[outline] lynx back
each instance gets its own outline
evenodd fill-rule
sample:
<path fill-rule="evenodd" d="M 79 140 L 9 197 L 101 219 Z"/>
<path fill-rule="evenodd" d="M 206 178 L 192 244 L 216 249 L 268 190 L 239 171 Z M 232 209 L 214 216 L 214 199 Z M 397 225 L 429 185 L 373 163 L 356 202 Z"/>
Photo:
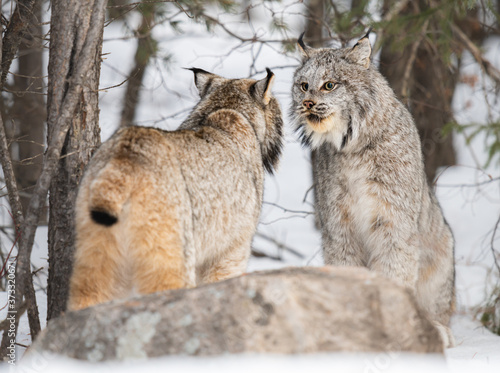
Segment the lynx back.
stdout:
<path fill-rule="evenodd" d="M 76 205 L 76 247 L 74 268 L 70 286 L 68 309 L 78 309 L 136 293 L 148 293 L 212 282 L 239 275 L 245 270 L 261 208 L 265 170 L 272 172 L 278 161 L 282 145 L 282 119 L 279 104 L 271 94 L 274 75 L 269 69 L 266 78 L 258 81 L 250 79 L 226 79 L 199 69 L 190 69 L 194 72 L 195 80 L 201 99 L 179 130 L 170 132 L 152 128 L 130 127 L 119 129 L 96 153 L 86 171 L 79 190 Z"/>

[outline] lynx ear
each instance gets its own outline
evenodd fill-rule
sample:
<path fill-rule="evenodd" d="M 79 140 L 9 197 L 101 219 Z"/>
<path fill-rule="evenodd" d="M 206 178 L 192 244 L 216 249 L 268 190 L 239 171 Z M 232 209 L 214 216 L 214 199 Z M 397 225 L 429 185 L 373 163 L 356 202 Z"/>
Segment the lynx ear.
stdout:
<path fill-rule="evenodd" d="M 313 48 L 309 46 L 308 46 L 304 43 L 303 38 L 305 34 L 305 32 L 303 32 L 299 37 L 297 42 L 303 58 L 302 59 L 303 63 L 309 59 L 314 56 L 316 53 L 322 49 Z"/>
<path fill-rule="evenodd" d="M 271 93 L 271 89 L 273 85 L 275 77 L 274 73 L 268 68 L 266 68 L 267 74 L 266 78 L 258 81 L 253 85 L 254 94 L 256 99 L 260 100 L 265 104 L 263 105 L 268 105 L 270 100 L 272 96 Z"/>
<path fill-rule="evenodd" d="M 202 69 L 196 68 L 187 68 L 187 70 L 193 71 L 194 75 L 195 84 L 199 92 L 200 96 L 204 96 L 204 95 L 208 90 L 208 89 L 215 78 L 219 78 L 219 76 L 208 72 Z"/>
<path fill-rule="evenodd" d="M 360 65 L 367 69 L 370 65 L 371 45 L 368 37 L 371 30 L 371 28 L 366 35 L 358 41 L 350 51 L 346 54 L 346 59 L 353 63 Z"/>
<path fill-rule="evenodd" d="M 305 60 L 310 58 L 311 56 L 311 48 L 305 45 L 303 38 L 305 34 L 305 32 L 303 32 L 299 37 L 297 42 L 303 58 Z"/>

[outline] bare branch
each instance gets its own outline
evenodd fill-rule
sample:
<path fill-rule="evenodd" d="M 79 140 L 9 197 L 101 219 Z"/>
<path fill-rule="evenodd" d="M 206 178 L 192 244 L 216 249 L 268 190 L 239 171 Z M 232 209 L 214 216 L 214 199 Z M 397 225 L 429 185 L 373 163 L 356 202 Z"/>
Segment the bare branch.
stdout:
<path fill-rule="evenodd" d="M 260 232 L 256 232 L 256 236 L 257 236 L 266 240 L 276 245 L 279 249 L 287 251 L 296 256 L 302 259 L 304 258 L 304 255 L 292 248 L 277 240 L 276 239 L 265 234 Z"/>
<path fill-rule="evenodd" d="M 278 261 L 282 261 L 282 258 L 278 256 L 274 256 L 252 248 L 251 253 L 252 256 L 258 258 L 263 258 L 263 257 Z"/>
<path fill-rule="evenodd" d="M 23 212 L 13 168 L 12 161 L 9 150 L 3 119 L 0 114 L 0 152 L 1 162 L 7 188 L 9 200 L 13 215 L 16 232 L 23 225 L 24 221 Z"/>
<path fill-rule="evenodd" d="M 305 216 L 312 215 L 316 214 L 314 212 L 310 211 L 294 210 L 288 209 L 277 204 L 272 202 L 268 202 L 264 201 L 263 204 L 264 204 L 279 208 L 280 209 L 284 212 L 289 213 L 299 214 L 303 214 Z"/>
<path fill-rule="evenodd" d="M 3 119 L 0 114 L 0 156 L 9 198 L 9 202 L 12 210 L 15 228 L 16 232 L 20 232 L 20 227 L 24 226 L 24 220 L 22 206 L 13 169 L 12 162 L 10 155 Z M 6 348 L 9 344 L 9 333 L 4 332 L 0 350 L 6 352 Z M 31 289 L 33 289 L 33 283 L 27 280 L 26 289 L 27 289 L 26 294 L 32 294 Z M 20 309 L 17 309 L 15 327 L 17 333 L 18 319 L 21 314 Z M 0 40 L 0 61 L 3 54 L 3 47 L 1 37 Z M 25 293 L 24 288 L 19 287 L 16 293 L 16 300 L 19 292 Z M 17 307 L 21 307 L 22 296 L 17 305 Z M 28 297 L 26 297 L 26 302 L 28 302 Z"/>
<path fill-rule="evenodd" d="M 406 7 L 410 0 L 398 0 L 394 5 L 384 16 L 381 22 L 385 23 L 389 22 L 399 15 L 404 8 Z M 377 32 L 377 37 L 373 47 L 372 55 L 375 55 L 382 46 L 383 38 L 383 29 L 379 29 Z"/>
<path fill-rule="evenodd" d="M 488 184 L 492 182 L 499 181 L 500 177 L 495 177 L 484 181 L 471 184 L 438 184 L 434 183 L 435 186 L 440 188 L 444 187 L 445 188 L 458 188 L 471 187 L 476 188 L 480 186 Z"/>
<path fill-rule="evenodd" d="M 483 72 L 487 75 L 500 87 L 500 71 L 485 58 L 483 54 L 480 50 L 467 36 L 463 31 L 454 24 L 453 23 L 452 28 L 454 33 L 472 55 L 479 65 Z"/>
<path fill-rule="evenodd" d="M 411 49 L 411 53 L 406 66 L 403 77 L 402 82 L 401 95 L 406 102 L 409 95 L 409 86 L 410 76 L 416 59 L 417 53 L 419 47 L 427 30 L 429 22 L 427 18 L 423 25 L 419 36 L 417 40 L 413 44 Z M 407 105 L 407 102 L 404 103 Z"/>
<path fill-rule="evenodd" d="M 143 4 L 153 4 L 166 3 L 170 3 L 174 2 L 177 3 L 177 0 L 152 0 L 150 1 L 145 1 L 130 3 L 118 5 L 110 5 L 106 6 L 107 9 L 114 8 L 122 8 L 137 7 Z"/>
<path fill-rule="evenodd" d="M 3 330 L 4 332 L 4 334 L 9 334 L 5 331 L 7 331 L 10 325 L 10 320 L 6 319 L 1 322 L 0 323 L 0 331 Z M 27 308 L 27 304 L 26 302 L 22 302 L 24 303 L 19 308 L 18 312 L 20 312 L 22 316 L 23 315 Z"/>
<path fill-rule="evenodd" d="M 23 37 L 29 26 L 29 16 L 32 12 L 35 4 L 35 0 L 18 0 L 14 13 L 13 13 L 6 30 L 2 47 L 1 71 L 0 88 L 2 88 L 4 84 L 11 64 L 17 52 Z"/>
<path fill-rule="evenodd" d="M 495 225 L 493 233 L 491 240 L 491 245 L 490 245 L 495 265 L 500 275 L 500 265 L 498 262 L 497 258 L 498 254 L 496 250 L 495 251 L 494 243 L 497 231 L 499 227 L 500 223 L 500 215 Z"/>

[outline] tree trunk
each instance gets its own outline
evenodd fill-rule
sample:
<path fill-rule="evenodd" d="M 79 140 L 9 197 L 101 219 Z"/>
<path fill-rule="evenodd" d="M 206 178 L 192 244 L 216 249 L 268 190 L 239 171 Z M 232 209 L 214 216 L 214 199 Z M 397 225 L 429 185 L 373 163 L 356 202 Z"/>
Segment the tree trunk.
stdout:
<path fill-rule="evenodd" d="M 100 142 L 98 92 L 101 57 L 103 24 L 90 24 L 94 2 L 83 2 L 79 0 L 53 0 L 52 5 L 51 36 L 49 63 L 48 105 L 49 114 L 58 112 L 69 86 L 66 77 L 72 78 L 73 70 L 80 56 L 88 30 L 92 28 L 100 28 L 100 39 L 94 52 L 94 62 L 84 80 L 84 86 L 72 118 L 71 124 L 64 143 L 56 175 L 50 184 L 49 245 L 48 313 L 46 317 L 50 320 L 65 310 L 72 267 L 75 237 L 74 228 L 74 205 L 77 189 L 85 167 Z M 48 132 L 49 139 L 54 129 L 49 127 Z M 49 124 L 53 122 L 49 117 Z"/>
<path fill-rule="evenodd" d="M 151 34 L 151 26 L 154 20 L 155 4 L 145 4 L 140 7 L 142 15 L 142 21 L 140 26 L 136 32 L 138 42 L 134 60 L 135 64 L 129 76 L 124 101 L 120 124 L 121 127 L 133 124 L 135 117 L 140 92 L 145 71 L 151 57 L 155 52 L 155 42 Z"/>
<path fill-rule="evenodd" d="M 397 95 L 410 109 L 420 134 L 425 165 L 425 170 L 429 183 L 434 180 L 438 167 L 453 165 L 457 162 L 451 134 L 445 137 L 442 136 L 443 127 L 453 119 L 451 104 L 458 77 L 444 60 L 440 50 L 422 35 L 426 33 L 439 33 L 439 25 L 431 19 L 427 24 L 421 35 L 415 35 L 415 41 L 403 50 L 396 50 L 392 47 L 397 41 L 398 36 L 386 39 L 380 55 L 380 71 L 387 79 Z M 424 12 L 428 7 L 424 1 L 420 1 L 416 7 L 412 2 L 401 12 L 407 15 L 414 13 Z M 386 6 L 392 4 L 394 1 L 387 1 Z"/>
<path fill-rule="evenodd" d="M 324 13 L 325 7 L 324 0 L 309 0 L 307 4 L 307 11 L 308 15 L 306 28 L 305 35 L 306 42 L 311 46 L 317 48 L 323 46 L 323 27 Z"/>
<path fill-rule="evenodd" d="M 454 165 L 456 161 L 452 135 L 442 136 L 443 127 L 452 120 L 451 102 L 457 81 L 441 58 L 428 46 L 422 46 L 418 48 L 410 76 L 405 77 L 405 71 L 410 59 L 409 50 L 398 52 L 391 51 L 389 45 L 382 49 L 380 61 L 380 70 L 401 100 L 408 105 L 420 134 L 427 178 L 429 182 L 433 181 L 438 167 Z M 408 88 L 403 93 L 403 84 L 406 80 Z M 393 61 L 398 61 L 397 65 Z"/>
<path fill-rule="evenodd" d="M 12 155 L 15 162 L 15 170 L 17 182 L 21 192 L 20 196 L 24 215 L 26 213 L 31 195 L 31 190 L 35 185 L 40 175 L 44 145 L 44 123 L 46 116 L 46 111 L 44 95 L 43 73 L 41 11 L 41 1 L 35 3 L 29 22 L 30 24 L 19 47 L 18 72 L 14 77 L 15 83 L 13 89 L 19 93 L 14 95 L 14 101 L 11 119 L 17 143 L 17 153 Z"/>

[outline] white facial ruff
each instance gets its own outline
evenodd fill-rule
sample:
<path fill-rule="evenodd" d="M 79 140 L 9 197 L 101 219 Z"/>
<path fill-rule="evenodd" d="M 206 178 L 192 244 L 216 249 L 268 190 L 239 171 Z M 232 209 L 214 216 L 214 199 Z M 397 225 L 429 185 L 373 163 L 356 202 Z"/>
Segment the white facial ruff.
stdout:
<path fill-rule="evenodd" d="M 333 144 L 337 150 L 341 149 L 344 137 L 347 133 L 348 123 L 345 119 L 341 118 L 337 113 L 333 113 L 333 114 L 319 122 L 314 122 L 306 119 L 306 124 L 304 127 L 304 133 L 310 140 L 310 144 L 313 149 L 317 148 L 325 142 L 329 142 Z"/>

